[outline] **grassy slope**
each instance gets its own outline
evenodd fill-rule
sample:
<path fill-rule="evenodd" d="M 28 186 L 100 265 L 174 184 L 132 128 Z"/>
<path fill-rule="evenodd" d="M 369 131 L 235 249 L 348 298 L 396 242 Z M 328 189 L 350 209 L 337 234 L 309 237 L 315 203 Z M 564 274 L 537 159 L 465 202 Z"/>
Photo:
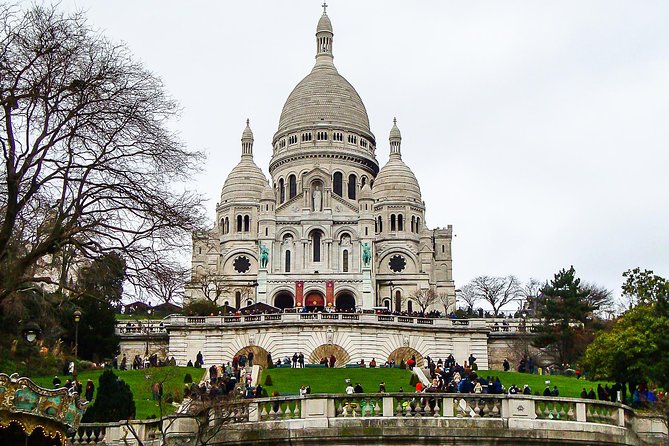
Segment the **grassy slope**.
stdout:
<path fill-rule="evenodd" d="M 325 368 L 283 369 L 265 369 L 261 380 L 269 395 L 275 390 L 284 395 L 297 394 L 301 385 L 310 385 L 313 393 L 343 393 L 346 386 L 345 379 L 350 378 L 354 385 L 358 381 L 366 392 L 377 392 L 380 381 L 385 381 L 387 392 L 397 392 L 401 385 L 406 392 L 411 390 L 409 383 L 411 374 L 408 370 L 379 368 L 375 369 L 333 369 Z M 515 384 L 522 389 L 524 384 L 528 384 L 534 393 L 542 394 L 545 387 L 545 380 L 551 380 L 551 390 L 553 385 L 557 385 L 561 396 L 570 397 L 579 397 L 583 387 L 596 389 L 598 382 L 587 381 L 561 376 L 544 376 L 524 374 L 514 372 L 480 371 L 481 376 L 498 376 L 504 385 L 508 387 Z M 271 376 L 273 386 L 264 385 L 267 375 Z"/>
<path fill-rule="evenodd" d="M 376 369 L 315 368 L 293 369 L 280 368 L 282 369 L 264 369 L 261 382 L 270 396 L 274 390 L 283 395 L 298 394 L 301 385 L 310 385 L 312 393 L 344 393 L 346 386 L 345 378 L 351 379 L 353 385 L 359 382 L 366 392 L 378 392 L 380 381 L 385 381 L 387 392 L 397 392 L 400 386 L 408 392 L 411 374 L 409 370 L 374 368 Z M 268 375 L 271 376 L 273 386 L 264 386 Z"/>
<path fill-rule="evenodd" d="M 113 370 L 116 375 L 130 386 L 134 396 L 136 408 L 136 419 L 147 419 L 153 415 L 160 416 L 159 405 L 152 398 L 151 386 L 153 382 L 160 381 L 167 377 L 163 386 L 164 394 L 170 393 L 182 396 L 184 384 L 184 377 L 189 372 L 195 382 L 199 381 L 205 373 L 203 369 L 180 367 L 161 367 L 138 370 L 131 370 L 125 371 Z M 99 383 L 98 379 L 103 370 L 82 371 L 79 375 L 80 381 L 85 384 L 88 378 L 92 379 L 96 387 L 96 394 Z M 52 388 L 53 376 L 32 377 L 35 382 L 44 387 Z M 176 409 L 170 404 L 163 404 L 164 415 L 172 412 Z M 66 381 L 61 375 L 61 381 Z"/>
<path fill-rule="evenodd" d="M 513 384 L 522 389 L 525 384 L 528 384 L 532 390 L 533 394 L 537 392 L 542 395 L 545 388 L 545 381 L 550 380 L 550 387 L 557 386 L 561 396 L 568 397 L 580 398 L 581 391 L 585 387 L 588 392 L 592 387 L 596 393 L 597 386 L 600 382 L 603 386 L 606 384 L 612 385 L 612 383 L 603 381 L 588 381 L 582 378 L 578 380 L 576 378 L 556 375 L 548 376 L 533 375 L 515 372 L 485 371 L 480 371 L 479 375 L 486 377 L 489 375 L 499 377 L 503 384 L 507 388 Z"/>

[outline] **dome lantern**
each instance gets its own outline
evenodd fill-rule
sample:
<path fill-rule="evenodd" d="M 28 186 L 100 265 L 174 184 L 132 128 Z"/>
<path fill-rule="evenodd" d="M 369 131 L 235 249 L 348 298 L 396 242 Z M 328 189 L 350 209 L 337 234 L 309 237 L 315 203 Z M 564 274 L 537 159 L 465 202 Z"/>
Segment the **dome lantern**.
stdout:
<path fill-rule="evenodd" d="M 401 149 L 400 151 L 402 137 L 399 129 L 397 126 L 397 120 L 395 117 L 393 120 L 393 126 L 390 131 L 389 137 L 390 149 L 390 157 L 392 158 L 394 157 L 401 158 Z"/>
<path fill-rule="evenodd" d="M 249 124 L 250 122 L 247 117 L 246 123 L 246 127 L 243 132 L 241 140 L 242 144 L 242 156 L 252 156 L 253 155 L 252 151 L 254 139 L 252 131 Z"/>
<path fill-rule="evenodd" d="M 316 41 L 317 45 L 316 58 L 316 64 L 314 68 L 317 68 L 321 66 L 332 66 L 333 54 L 332 50 L 333 38 L 333 30 L 331 22 L 327 14 L 326 9 L 328 5 L 324 2 L 322 6 L 324 7 L 323 14 L 317 23 Z"/>

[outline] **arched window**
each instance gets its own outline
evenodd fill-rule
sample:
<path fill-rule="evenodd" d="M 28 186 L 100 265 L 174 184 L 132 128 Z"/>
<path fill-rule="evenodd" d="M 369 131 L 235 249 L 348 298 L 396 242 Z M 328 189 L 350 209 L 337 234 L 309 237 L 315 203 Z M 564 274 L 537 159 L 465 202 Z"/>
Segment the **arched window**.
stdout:
<path fill-rule="evenodd" d="M 416 233 L 419 233 L 420 229 L 420 217 L 417 217 L 416 224 Z"/>
<path fill-rule="evenodd" d="M 268 236 L 268 228 L 265 228 L 265 236 Z"/>
<path fill-rule="evenodd" d="M 282 177 L 279 181 L 279 189 L 280 203 L 284 203 L 285 199 L 285 189 L 284 180 Z"/>
<path fill-rule="evenodd" d="M 399 290 L 395 292 L 395 310 L 397 311 L 401 311 L 401 293 Z"/>
<path fill-rule="evenodd" d="M 412 233 L 415 232 L 415 216 L 412 216 L 411 219 L 411 231 Z"/>
<path fill-rule="evenodd" d="M 403 219 L 403 215 L 401 214 L 399 214 L 397 218 L 398 218 L 398 229 L 399 231 L 403 231 L 404 230 L 403 225 L 404 224 Z"/>
<path fill-rule="evenodd" d="M 396 231 L 396 218 L 395 214 L 391 214 L 390 221 L 390 231 Z"/>
<path fill-rule="evenodd" d="M 250 230 L 250 218 L 247 214 L 245 217 L 244 215 L 244 232 L 249 232 Z"/>
<path fill-rule="evenodd" d="M 333 176 L 333 192 L 337 195 L 341 197 L 343 194 L 343 176 L 341 172 L 335 172 Z"/>
<path fill-rule="evenodd" d="M 312 243 L 313 253 L 312 258 L 313 262 L 321 262 L 321 232 L 317 230 L 312 232 Z"/>
<path fill-rule="evenodd" d="M 240 215 L 237 216 L 237 220 L 236 231 L 238 232 L 242 232 L 243 225 L 242 220 L 243 222 L 243 217 Z"/>
<path fill-rule="evenodd" d="M 344 272 L 348 272 L 349 270 L 349 257 L 348 250 L 344 250 L 343 252 L 342 265 L 342 271 Z"/>
<path fill-rule="evenodd" d="M 380 215 L 378 218 L 378 231 L 379 233 L 382 232 L 382 218 Z"/>
<path fill-rule="evenodd" d="M 297 190 L 296 177 L 295 175 L 290 175 L 289 178 L 289 199 L 290 199 L 294 198 L 297 194 Z"/>
<path fill-rule="evenodd" d="M 236 291 L 235 294 L 235 308 L 238 309 L 241 307 L 241 291 Z"/>
<path fill-rule="evenodd" d="M 291 270 L 291 251 L 289 250 L 285 252 L 285 272 L 290 272 Z"/>
<path fill-rule="evenodd" d="M 412 313 L 413 311 L 413 305 L 411 300 L 408 300 L 407 305 L 407 309 L 408 313 Z"/>
<path fill-rule="evenodd" d="M 353 200 L 357 198 L 356 197 L 357 178 L 355 174 L 351 174 L 349 175 L 348 184 L 348 198 Z"/>
<path fill-rule="evenodd" d="M 365 185 L 367 181 L 367 177 L 363 176 L 362 178 L 361 176 L 361 182 L 360 186 L 361 188 Z"/>
<path fill-rule="evenodd" d="M 226 234 L 230 232 L 230 228 L 229 219 L 227 216 L 225 219 L 225 230 Z"/>
<path fill-rule="evenodd" d="M 384 307 L 388 310 L 390 310 L 390 299 L 384 299 L 383 304 Z"/>

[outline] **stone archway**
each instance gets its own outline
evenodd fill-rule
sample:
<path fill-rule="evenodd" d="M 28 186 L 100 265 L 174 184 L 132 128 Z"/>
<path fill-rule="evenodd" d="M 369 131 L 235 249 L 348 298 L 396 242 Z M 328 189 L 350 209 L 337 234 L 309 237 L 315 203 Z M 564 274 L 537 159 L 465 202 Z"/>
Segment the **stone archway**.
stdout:
<path fill-rule="evenodd" d="M 325 298 L 320 292 L 316 291 L 310 291 L 306 296 L 304 301 L 304 305 L 309 309 L 318 310 L 322 310 L 325 305 Z"/>
<path fill-rule="evenodd" d="M 235 355 L 236 356 L 244 355 L 248 357 L 248 352 L 252 351 L 254 355 L 253 364 L 261 366 L 263 368 L 267 368 L 268 363 L 267 360 L 268 352 L 263 348 L 259 346 L 253 346 L 245 347 L 239 350 Z"/>
<path fill-rule="evenodd" d="M 318 364 L 323 358 L 327 357 L 329 362 L 330 356 L 334 355 L 336 359 L 335 367 L 338 368 L 343 367 L 350 362 L 350 356 L 343 347 L 335 344 L 323 344 L 314 349 L 309 356 L 309 362 L 313 364 Z"/>
<path fill-rule="evenodd" d="M 416 350 L 410 347 L 400 347 L 391 352 L 388 357 L 388 361 L 394 360 L 397 365 L 399 365 L 403 359 L 405 363 L 414 356 L 416 360 L 416 366 L 423 368 L 425 363 L 423 356 Z"/>
<path fill-rule="evenodd" d="M 281 291 L 275 295 L 274 300 L 274 306 L 281 309 L 292 308 L 294 307 L 294 299 L 292 293 L 288 291 Z"/>
<path fill-rule="evenodd" d="M 351 292 L 345 291 L 338 294 L 335 300 L 335 307 L 337 311 L 354 311 L 356 303 L 355 298 Z"/>

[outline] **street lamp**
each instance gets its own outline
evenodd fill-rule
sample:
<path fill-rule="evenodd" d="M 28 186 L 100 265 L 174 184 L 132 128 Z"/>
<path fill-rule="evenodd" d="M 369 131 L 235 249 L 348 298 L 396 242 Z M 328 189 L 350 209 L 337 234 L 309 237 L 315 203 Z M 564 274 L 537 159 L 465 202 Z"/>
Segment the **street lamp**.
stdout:
<path fill-rule="evenodd" d="M 75 347 L 74 352 L 75 356 L 74 361 L 73 376 L 73 380 L 76 380 L 77 374 L 76 368 L 76 364 L 78 356 L 78 329 L 79 323 L 81 319 L 82 313 L 78 307 L 73 314 L 75 325 Z"/>
<path fill-rule="evenodd" d="M 23 337 L 26 342 L 31 345 L 35 343 L 39 336 L 41 332 L 40 326 L 34 322 L 30 322 L 26 324 L 22 332 Z"/>

